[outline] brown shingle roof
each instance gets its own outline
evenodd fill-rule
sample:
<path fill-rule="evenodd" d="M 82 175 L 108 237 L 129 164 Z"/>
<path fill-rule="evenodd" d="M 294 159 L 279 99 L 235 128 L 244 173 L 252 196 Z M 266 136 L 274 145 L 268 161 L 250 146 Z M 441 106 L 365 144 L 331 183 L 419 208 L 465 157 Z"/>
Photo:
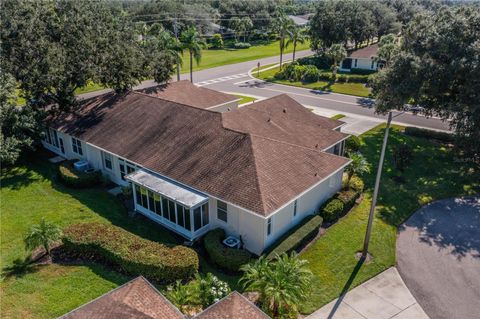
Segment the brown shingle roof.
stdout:
<path fill-rule="evenodd" d="M 267 216 L 313 185 L 347 164 L 348 159 L 322 152 L 322 147 L 344 138 L 344 134 L 323 128 L 334 127 L 340 122 L 319 117 L 293 102 L 285 95 L 253 104 L 251 109 L 239 109 L 223 114 L 152 97 L 143 93 L 130 92 L 123 95 L 107 94 L 85 102 L 74 114 L 62 114 L 53 119 L 50 126 L 186 185 L 264 216 Z M 248 123 L 256 117 L 251 114 L 261 114 L 259 122 L 253 126 Z M 272 121 L 263 121 L 268 113 Z"/>
<path fill-rule="evenodd" d="M 239 98 L 235 96 L 206 88 L 193 85 L 190 81 L 182 80 L 183 81 L 173 82 L 165 85 L 161 85 L 145 89 L 138 91 L 162 99 L 192 106 L 206 109 L 237 100 L 239 100 Z"/>
<path fill-rule="evenodd" d="M 371 58 L 377 56 L 378 48 L 378 44 L 374 44 L 354 51 L 350 54 L 351 59 L 352 58 Z"/>
<path fill-rule="evenodd" d="M 234 291 L 226 297 L 213 305 L 206 309 L 195 317 L 195 319 L 267 319 L 271 318 L 268 316 L 238 292 Z"/>
<path fill-rule="evenodd" d="M 59 318 L 66 319 L 108 319 L 112 318 L 121 319 L 128 319 L 132 318 L 141 319 L 181 319 L 185 318 L 176 307 L 171 304 L 168 300 L 143 277 L 138 277 L 88 303 L 64 315 Z"/>

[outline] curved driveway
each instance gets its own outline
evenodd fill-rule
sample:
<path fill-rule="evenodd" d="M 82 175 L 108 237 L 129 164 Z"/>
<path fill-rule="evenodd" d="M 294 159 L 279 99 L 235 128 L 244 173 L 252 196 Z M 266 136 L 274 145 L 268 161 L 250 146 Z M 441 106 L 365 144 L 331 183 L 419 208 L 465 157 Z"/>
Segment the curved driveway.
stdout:
<path fill-rule="evenodd" d="M 400 228 L 397 243 L 397 257 L 398 269 L 408 288 L 427 314 L 433 319 L 480 319 L 480 197 L 475 198 L 450 199 L 434 202 L 420 209 L 407 220 Z"/>

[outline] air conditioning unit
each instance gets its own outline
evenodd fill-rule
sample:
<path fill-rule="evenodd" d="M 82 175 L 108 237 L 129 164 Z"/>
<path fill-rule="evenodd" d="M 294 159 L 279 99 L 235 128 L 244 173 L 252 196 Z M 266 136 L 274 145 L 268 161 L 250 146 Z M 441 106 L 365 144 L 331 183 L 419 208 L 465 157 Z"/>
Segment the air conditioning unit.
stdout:
<path fill-rule="evenodd" d="M 79 160 L 73 164 L 75 169 L 79 171 L 86 171 L 90 169 L 91 169 L 90 164 L 85 160 Z"/>

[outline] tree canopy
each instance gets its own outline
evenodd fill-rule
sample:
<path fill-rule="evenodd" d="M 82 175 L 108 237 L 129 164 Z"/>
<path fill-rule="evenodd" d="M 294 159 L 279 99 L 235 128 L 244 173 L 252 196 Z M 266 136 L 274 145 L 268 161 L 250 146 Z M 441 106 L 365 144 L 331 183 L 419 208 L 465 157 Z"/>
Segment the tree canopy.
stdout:
<path fill-rule="evenodd" d="M 379 72 L 373 83 L 373 92 L 376 97 L 376 109 L 380 112 L 386 112 L 391 109 L 404 109 L 407 103 L 414 104 L 422 107 L 426 115 L 436 115 L 445 120 L 449 120 L 452 127 L 457 132 L 459 145 L 464 145 L 464 151 L 478 160 L 480 153 L 480 88 L 480 14 L 479 7 L 443 7 L 434 14 L 420 14 L 411 21 L 405 30 L 400 48 L 393 58 L 390 66 Z"/>

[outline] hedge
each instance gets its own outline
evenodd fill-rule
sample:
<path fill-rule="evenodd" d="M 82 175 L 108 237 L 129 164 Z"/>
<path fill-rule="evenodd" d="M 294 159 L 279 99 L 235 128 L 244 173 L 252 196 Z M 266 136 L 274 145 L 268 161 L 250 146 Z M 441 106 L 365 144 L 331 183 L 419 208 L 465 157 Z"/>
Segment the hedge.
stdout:
<path fill-rule="evenodd" d="M 429 139 L 433 139 L 446 143 L 450 143 L 454 142 L 455 138 L 453 134 L 445 132 L 441 132 L 437 131 L 414 127 L 406 127 L 405 130 L 405 134 L 411 136 Z"/>
<path fill-rule="evenodd" d="M 333 198 L 327 202 L 322 211 L 322 215 L 325 221 L 330 222 L 332 222 L 339 218 L 342 213 L 344 212 L 344 203 L 340 200 L 336 198 Z"/>
<path fill-rule="evenodd" d="M 74 188 L 82 188 L 95 186 L 100 183 L 101 177 L 101 173 L 98 171 L 88 173 L 79 171 L 74 169 L 73 165 L 73 161 L 67 161 L 62 163 L 58 167 L 58 175 L 61 182 L 65 185 Z"/>
<path fill-rule="evenodd" d="M 337 193 L 336 198 L 340 200 L 344 204 L 344 208 L 343 209 L 342 214 L 346 213 L 354 206 L 355 202 L 360 195 L 360 193 L 352 189 L 348 189 L 350 190 L 344 190 Z"/>
<path fill-rule="evenodd" d="M 131 275 L 142 275 L 149 279 L 161 282 L 170 282 L 190 278 L 198 271 L 199 261 L 197 253 L 190 248 L 182 246 L 171 247 L 152 241 L 144 239 L 116 226 L 98 223 L 81 223 L 72 225 L 64 230 L 63 244 L 67 251 L 80 256 L 91 255 L 103 261 L 116 265 L 124 272 Z"/>
<path fill-rule="evenodd" d="M 322 217 L 318 215 L 312 215 L 307 217 L 298 225 L 292 230 L 288 232 L 275 242 L 267 252 L 267 258 L 269 259 L 273 258 L 277 254 L 288 253 L 295 250 L 314 238 L 318 235 L 319 229 L 323 221 Z"/>
<path fill-rule="evenodd" d="M 232 271 L 237 272 L 242 265 L 249 263 L 252 257 L 248 251 L 241 249 L 230 248 L 225 246 L 222 242 L 225 238 L 225 233 L 223 229 L 217 228 L 207 233 L 204 238 L 204 247 L 212 262 L 225 269 Z"/>
<path fill-rule="evenodd" d="M 373 74 L 377 72 L 376 70 L 371 70 L 356 68 L 351 68 L 350 72 L 353 74 L 362 75 L 368 75 Z"/>
<path fill-rule="evenodd" d="M 246 42 L 238 42 L 234 44 L 234 48 L 237 49 L 246 49 L 251 47 L 251 44 Z"/>
<path fill-rule="evenodd" d="M 353 190 L 359 193 L 359 194 L 363 192 L 364 188 L 364 183 L 362 179 L 356 176 L 353 176 L 350 180 L 350 182 L 348 186 Z"/>

